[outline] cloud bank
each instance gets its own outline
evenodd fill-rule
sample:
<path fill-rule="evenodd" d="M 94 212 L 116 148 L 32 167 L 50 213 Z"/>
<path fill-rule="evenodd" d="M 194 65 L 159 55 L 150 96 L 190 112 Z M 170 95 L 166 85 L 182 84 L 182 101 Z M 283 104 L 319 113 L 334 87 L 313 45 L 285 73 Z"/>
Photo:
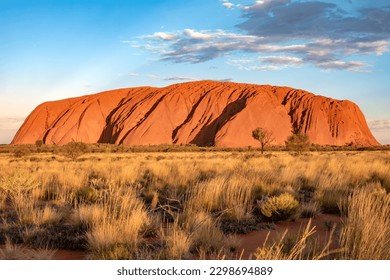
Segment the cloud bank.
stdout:
<path fill-rule="evenodd" d="M 247 6 L 232 3 L 228 1 L 221 1 L 222 5 L 229 9 L 236 7 L 240 9 L 242 22 L 235 26 L 239 31 L 231 32 L 224 30 L 197 30 L 188 28 L 180 31 L 170 32 L 158 32 L 140 37 L 133 47 L 145 49 L 158 55 L 160 60 L 178 63 L 201 63 L 221 57 L 227 57 L 231 59 L 236 55 L 244 54 L 250 56 L 250 60 L 243 64 L 228 62 L 244 70 L 275 70 L 306 65 L 311 65 L 324 70 L 370 71 L 370 65 L 362 59 L 367 56 L 374 55 L 381 55 L 389 51 L 390 39 L 390 6 L 376 7 L 359 7 L 351 3 L 353 9 L 346 11 L 336 4 L 324 1 L 262 0 Z"/>

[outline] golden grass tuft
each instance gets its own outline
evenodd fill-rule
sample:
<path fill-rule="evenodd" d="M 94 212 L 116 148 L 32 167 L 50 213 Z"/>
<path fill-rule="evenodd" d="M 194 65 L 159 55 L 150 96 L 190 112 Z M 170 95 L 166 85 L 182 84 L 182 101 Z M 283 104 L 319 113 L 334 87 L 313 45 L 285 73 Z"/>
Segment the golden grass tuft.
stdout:
<path fill-rule="evenodd" d="M 190 254 L 190 250 L 192 246 L 193 242 L 191 235 L 185 230 L 180 227 L 177 223 L 173 223 L 175 224 L 171 225 L 166 229 L 161 229 L 161 235 L 166 247 L 166 250 L 164 255 L 166 259 L 187 259 L 191 256 Z"/>
<path fill-rule="evenodd" d="M 289 218 L 293 216 L 297 211 L 299 207 L 299 203 L 290 193 L 284 193 L 277 196 L 271 197 L 258 205 L 262 214 L 267 217 L 274 220 L 281 220 Z"/>
<path fill-rule="evenodd" d="M 0 260 L 52 260 L 56 252 L 56 250 L 44 249 L 29 249 L 22 246 L 13 244 L 7 239 L 4 248 L 0 248 Z"/>
<path fill-rule="evenodd" d="M 364 188 L 354 191 L 347 201 L 343 204 L 342 211 L 347 217 L 341 232 L 340 241 L 341 247 L 345 249 L 341 255 L 341 259 L 360 260 L 390 260 L 390 195 L 383 192 L 377 192 Z"/>
<path fill-rule="evenodd" d="M 79 208 L 76 220 L 80 221 L 91 226 L 86 235 L 89 250 L 92 252 L 92 258 L 103 259 L 109 258 L 113 255 L 120 256 L 124 255 L 123 251 L 128 250 L 126 257 L 130 258 L 137 248 L 140 237 L 140 233 L 143 227 L 149 223 L 149 218 L 144 205 L 135 195 L 134 191 L 130 190 L 127 191 L 119 189 L 111 192 L 111 196 L 107 201 L 103 202 L 97 207 L 95 206 L 91 207 L 92 212 L 88 214 L 88 209 L 84 207 Z"/>

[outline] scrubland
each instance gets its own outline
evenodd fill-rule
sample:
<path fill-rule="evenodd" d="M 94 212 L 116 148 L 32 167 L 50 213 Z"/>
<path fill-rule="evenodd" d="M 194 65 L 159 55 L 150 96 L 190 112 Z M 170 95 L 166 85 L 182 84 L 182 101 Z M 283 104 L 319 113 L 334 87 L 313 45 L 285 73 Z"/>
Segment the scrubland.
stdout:
<path fill-rule="evenodd" d="M 307 226 L 293 236 L 286 232 L 276 239 L 269 238 L 250 255 L 251 259 L 390 259 L 390 151 L 336 151 L 308 152 L 297 154 L 280 151 L 269 152 L 264 155 L 253 151 L 210 151 L 114 153 L 110 151 L 95 152 L 71 157 L 59 153 L 45 152 L 16 155 L 12 153 L 0 153 L 0 259 L 49 259 L 55 250 L 83 250 L 88 259 L 238 259 L 242 257 L 237 236 L 256 230 L 269 230 L 280 221 L 308 218 Z M 329 226 L 329 241 L 322 243 L 316 242 L 316 228 L 311 225 L 309 218 L 317 217 L 321 212 L 340 216 L 342 223 L 337 227 Z"/>

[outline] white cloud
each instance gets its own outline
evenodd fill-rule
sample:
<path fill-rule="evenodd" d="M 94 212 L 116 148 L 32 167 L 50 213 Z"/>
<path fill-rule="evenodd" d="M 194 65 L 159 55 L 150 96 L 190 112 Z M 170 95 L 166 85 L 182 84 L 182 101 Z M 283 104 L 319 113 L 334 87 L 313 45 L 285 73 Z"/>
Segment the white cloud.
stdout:
<path fill-rule="evenodd" d="M 289 56 L 262 56 L 252 59 L 233 59 L 228 61 L 228 64 L 238 67 L 240 70 L 255 71 L 275 71 L 285 69 L 291 67 L 297 67 L 301 66 L 304 62 L 302 58 Z"/>
<path fill-rule="evenodd" d="M 377 56 L 378 55 L 382 55 L 384 53 L 389 51 L 389 48 L 390 42 L 388 42 L 383 40 L 379 40 L 381 41 L 363 42 L 358 42 L 357 41 L 356 46 L 358 50 L 359 48 L 360 52 L 367 53 L 375 52 Z"/>
<path fill-rule="evenodd" d="M 234 7 L 235 5 L 233 3 L 229 2 L 224 2 L 222 5 L 227 8 L 230 9 Z"/>
<path fill-rule="evenodd" d="M 152 74 L 149 74 L 145 76 L 147 77 L 154 80 L 172 81 L 195 81 L 200 79 L 193 77 L 177 76 L 165 77 Z"/>
<path fill-rule="evenodd" d="M 176 36 L 174 34 L 166 32 L 155 32 L 153 35 L 153 37 L 158 38 L 160 39 L 169 41 L 177 39 L 176 38 Z"/>
<path fill-rule="evenodd" d="M 390 129 L 390 120 L 372 120 L 374 121 L 369 121 L 368 124 L 371 130 L 377 130 Z"/>
<path fill-rule="evenodd" d="M 362 69 L 370 65 L 360 61 L 330 61 L 326 62 L 321 62 L 317 64 L 318 67 L 329 70 L 331 69 L 342 70 L 342 69 L 357 72 L 369 72 L 371 71 L 367 70 Z"/>
<path fill-rule="evenodd" d="M 286 65 L 290 64 L 299 65 L 303 63 L 303 59 L 302 58 L 286 56 L 262 56 L 264 57 L 259 57 L 260 59 L 263 63 L 278 64 L 286 64 Z"/>
<path fill-rule="evenodd" d="M 199 80 L 199 79 L 192 77 L 188 77 L 176 76 L 172 76 L 174 77 L 169 77 L 163 78 L 163 80 L 168 81 L 194 81 Z"/>
<path fill-rule="evenodd" d="M 368 125 L 376 139 L 382 144 L 390 144 L 390 119 L 387 119 L 383 120 L 378 120 L 368 121 Z"/>
<path fill-rule="evenodd" d="M 186 29 L 183 31 L 183 35 L 184 34 L 192 38 L 192 39 L 203 40 L 208 40 L 212 38 L 212 36 L 203 32 L 199 32 L 192 29 Z"/>
<path fill-rule="evenodd" d="M 240 69 L 253 70 L 278 70 L 293 66 L 309 64 L 322 69 L 331 70 L 344 70 L 360 72 L 367 72 L 370 65 L 362 61 L 347 61 L 348 55 L 356 54 L 377 53 L 385 51 L 386 42 L 375 42 L 358 45 L 356 42 L 349 42 L 345 40 L 321 39 L 306 42 L 300 44 L 290 43 L 279 44 L 269 42 L 265 37 L 228 32 L 221 30 L 216 30 L 212 31 L 208 30 L 197 31 L 192 29 L 186 29 L 175 33 L 175 41 L 169 42 L 163 39 L 159 41 L 152 41 L 157 38 L 152 34 L 153 40 L 148 40 L 143 44 L 138 44 L 140 48 L 146 49 L 160 56 L 162 60 L 167 60 L 179 63 L 199 63 L 221 57 L 226 57 L 232 54 L 240 52 L 242 53 L 261 54 L 260 61 L 262 65 L 241 66 Z M 143 40 L 151 37 L 149 36 L 142 36 Z"/>

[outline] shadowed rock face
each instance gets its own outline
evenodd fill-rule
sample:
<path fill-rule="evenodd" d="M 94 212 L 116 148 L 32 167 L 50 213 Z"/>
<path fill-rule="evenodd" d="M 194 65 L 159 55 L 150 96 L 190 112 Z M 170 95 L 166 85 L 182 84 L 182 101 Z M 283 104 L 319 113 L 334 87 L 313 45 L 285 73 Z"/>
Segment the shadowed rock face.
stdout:
<path fill-rule="evenodd" d="M 379 144 L 372 135 L 358 106 L 349 101 L 341 101 L 315 95 L 306 91 L 290 88 L 265 85 L 241 84 L 228 82 L 200 81 L 172 85 L 164 88 L 142 87 L 114 90 L 86 96 L 57 101 L 47 102 L 40 105 L 30 114 L 13 139 L 12 144 L 30 144 L 40 140 L 47 144 L 65 144 L 71 141 L 80 141 L 88 143 L 110 143 L 130 145 L 167 144 L 183 144 L 212 145 L 229 147 L 254 146 L 259 144 L 251 137 L 251 133 L 257 126 L 271 130 L 275 139 L 273 144 L 282 146 L 292 130 L 308 134 L 311 143 L 323 145 L 344 145 L 348 143 L 370 146 Z"/>

